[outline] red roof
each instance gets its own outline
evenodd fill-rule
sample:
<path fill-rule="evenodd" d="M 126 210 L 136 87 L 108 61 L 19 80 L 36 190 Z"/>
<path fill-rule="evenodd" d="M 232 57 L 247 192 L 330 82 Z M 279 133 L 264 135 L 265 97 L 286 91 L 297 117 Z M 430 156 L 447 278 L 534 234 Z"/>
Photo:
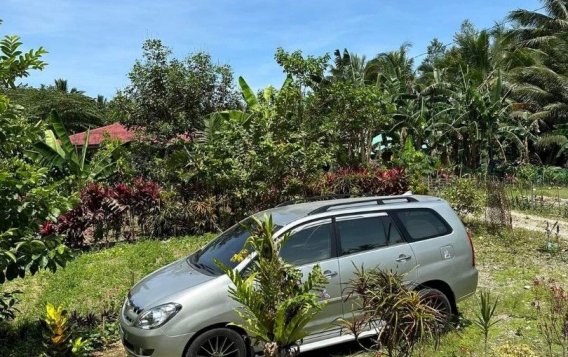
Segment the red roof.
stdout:
<path fill-rule="evenodd" d="M 89 130 L 89 139 L 88 146 L 97 146 L 101 144 L 103 140 L 106 132 L 109 136 L 113 140 L 119 139 L 122 143 L 126 143 L 135 139 L 136 131 L 127 128 L 118 122 L 113 124 Z M 85 141 L 86 132 L 83 132 L 71 135 L 70 134 L 69 138 L 72 144 L 78 146 L 82 146 Z"/>
<path fill-rule="evenodd" d="M 110 139 L 114 140 L 118 139 L 122 143 L 126 143 L 134 140 L 140 137 L 140 132 L 134 129 L 129 129 L 120 123 L 117 123 L 89 130 L 89 146 L 99 146 L 102 142 L 106 133 L 108 133 Z M 86 132 L 83 132 L 71 135 L 69 137 L 72 144 L 78 146 L 83 146 L 85 140 Z M 176 139 L 186 142 L 193 140 L 193 136 L 189 134 L 178 134 Z"/>

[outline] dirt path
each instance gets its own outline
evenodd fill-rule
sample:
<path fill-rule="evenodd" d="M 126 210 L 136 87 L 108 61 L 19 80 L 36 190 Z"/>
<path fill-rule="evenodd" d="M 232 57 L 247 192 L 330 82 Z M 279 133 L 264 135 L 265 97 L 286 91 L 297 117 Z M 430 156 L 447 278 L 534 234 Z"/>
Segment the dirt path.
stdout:
<path fill-rule="evenodd" d="M 105 350 L 96 352 L 91 355 L 94 357 L 125 357 L 126 355 L 125 351 L 121 343 L 120 342 L 116 342 L 106 348 Z"/>
<path fill-rule="evenodd" d="M 511 211 L 511 214 L 514 228 L 520 228 L 543 232 L 544 232 L 547 225 L 547 222 L 551 225 L 557 222 L 560 229 L 559 236 L 565 239 L 568 239 L 568 222 L 551 218 L 545 218 L 538 216 L 515 211 Z"/>

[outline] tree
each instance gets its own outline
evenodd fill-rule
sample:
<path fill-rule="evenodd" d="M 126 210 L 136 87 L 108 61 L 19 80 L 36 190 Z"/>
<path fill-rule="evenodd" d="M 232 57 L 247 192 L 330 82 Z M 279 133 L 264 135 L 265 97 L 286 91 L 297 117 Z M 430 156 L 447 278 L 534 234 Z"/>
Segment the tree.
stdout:
<path fill-rule="evenodd" d="M 63 245 L 61 237 L 49 233 L 49 224 L 43 225 L 46 221 L 55 220 L 58 216 L 71 208 L 76 199 L 60 192 L 61 183 L 53 181 L 48 174 L 48 169 L 26 160 L 23 153 L 39 138 L 39 129 L 37 125 L 31 125 L 24 116 L 21 107 L 12 104 L 6 96 L 0 94 L 0 206 L 2 210 L 0 217 L 0 283 L 30 274 L 34 274 L 40 269 L 54 269 L 65 264 L 70 257 L 69 249 Z M 31 50 L 28 56 L 20 58 L 17 50 L 4 48 L 7 43 L 17 43 L 14 48 L 21 46 L 16 36 L 8 36 L 1 40 L 3 54 L 0 58 L 0 83 L 11 87 L 18 78 L 26 75 L 30 69 L 40 68 L 44 65 L 41 59 L 42 49 L 36 51 Z M 2 294 L 2 299 L 10 298 L 10 293 Z M 40 239 L 40 228 L 44 230 L 45 236 Z M 10 316 L 2 312 L 0 316 Z"/>
<path fill-rule="evenodd" d="M 41 88 L 19 87 L 17 88 L 4 90 L 3 93 L 14 102 L 24 107 L 24 112 L 27 118 L 33 123 L 46 120 L 53 109 L 57 112 L 66 128 L 72 133 L 81 132 L 85 131 L 90 128 L 96 128 L 113 121 L 112 114 L 104 102 L 100 102 L 79 92 L 68 92 L 50 87 Z"/>
<path fill-rule="evenodd" d="M 68 93 L 68 81 L 63 79 L 55 79 L 54 82 L 54 89 L 66 93 Z"/>
<path fill-rule="evenodd" d="M 322 143 L 335 156 L 335 160 L 341 166 L 364 166 L 368 164 L 372 153 L 372 139 L 388 125 L 393 107 L 388 94 L 380 87 L 376 85 L 372 75 L 371 69 L 364 58 L 351 54 L 345 49 L 342 55 L 339 50 L 335 50 L 335 59 L 333 67 L 328 64 L 329 56 L 314 57 L 310 56 L 304 57 L 301 52 L 287 53 L 280 49 L 277 53 L 277 60 L 292 81 L 300 86 L 310 90 L 303 90 L 305 106 L 298 117 L 305 124 L 303 128 L 307 135 Z M 330 67 L 330 73 L 325 72 Z"/>
<path fill-rule="evenodd" d="M 162 142 L 203 129 L 205 117 L 214 112 L 239 107 L 239 100 L 233 88 L 233 78 L 230 66 L 214 64 L 210 56 L 203 52 L 192 54 L 183 60 L 171 58 L 171 50 L 164 46 L 160 40 L 150 39 L 143 44 L 143 59 L 136 61 L 129 75 L 130 83 L 125 89 L 119 92 L 114 100 L 116 109 L 123 114 L 123 123 L 131 127 L 141 127 Z"/>
<path fill-rule="evenodd" d="M 74 87 L 69 90 L 68 87 L 68 81 L 64 79 L 54 79 L 54 84 L 51 88 L 64 93 L 69 93 L 84 94 L 84 91 L 81 91 Z"/>
<path fill-rule="evenodd" d="M 520 9 L 512 11 L 507 18 L 515 22 L 515 26 L 508 34 L 519 47 L 532 51 L 535 62 L 529 66 L 519 67 L 512 70 L 510 75 L 513 83 L 513 96 L 524 103 L 524 108 L 530 113 L 531 121 L 537 124 L 536 128 L 541 135 L 545 135 L 549 132 L 554 131 L 555 126 L 568 122 L 568 95 L 566 90 L 568 83 L 568 0 L 543 0 L 544 13 Z M 552 135 L 543 141 L 536 148 L 548 148 L 547 144 L 562 145 L 558 140 L 551 140 L 554 136 L 558 139 L 562 137 Z M 540 153 L 546 155 L 545 151 Z"/>

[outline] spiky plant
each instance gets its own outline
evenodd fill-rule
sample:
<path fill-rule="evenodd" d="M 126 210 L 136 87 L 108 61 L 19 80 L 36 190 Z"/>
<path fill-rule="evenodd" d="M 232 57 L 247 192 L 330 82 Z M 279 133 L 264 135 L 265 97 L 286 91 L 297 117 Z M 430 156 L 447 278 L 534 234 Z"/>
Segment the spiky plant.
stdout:
<path fill-rule="evenodd" d="M 254 266 L 250 275 L 244 276 L 238 271 L 222 266 L 221 267 L 235 285 L 229 289 L 229 295 L 243 307 L 237 311 L 243 322 L 241 326 L 254 338 L 255 342 L 264 344 L 264 355 L 268 357 L 296 355 L 297 349 L 293 346 L 308 334 L 305 329 L 306 325 L 320 312 L 325 303 L 320 300 L 320 293 L 327 281 L 319 267 L 315 266 L 312 271 L 302 283 L 302 273 L 296 268 L 285 263 L 279 256 L 279 250 L 287 236 L 278 242 L 274 240 L 275 227 L 271 216 L 264 216 L 263 220 L 253 217 L 252 235 L 248 238 L 246 245 L 249 252 L 256 253 L 257 257 L 253 262 Z"/>

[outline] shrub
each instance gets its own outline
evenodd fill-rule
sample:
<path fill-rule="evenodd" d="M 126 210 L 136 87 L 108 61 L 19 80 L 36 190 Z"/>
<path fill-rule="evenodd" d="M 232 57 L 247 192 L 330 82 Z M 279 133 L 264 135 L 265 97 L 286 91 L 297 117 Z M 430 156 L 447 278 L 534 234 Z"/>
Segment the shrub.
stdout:
<path fill-rule="evenodd" d="M 25 159 L 25 154 L 39 138 L 42 127 L 41 123 L 33 124 L 26 118 L 22 107 L 12 104 L 5 95 L 0 95 L 0 206 L 2 210 L 0 217 L 0 285 L 7 281 L 30 274 L 34 274 L 41 269 L 54 270 L 63 265 L 71 258 L 70 252 L 62 243 L 61 237 L 54 234 L 44 236 L 41 240 L 38 231 L 42 222 L 55 220 L 57 216 L 71 208 L 75 198 L 61 193 L 62 182 L 56 182 L 51 178 L 47 169 Z M 14 35 L 0 37 L 0 81 L 4 87 L 15 87 L 20 78 L 28 75 L 30 69 L 41 69 L 47 64 L 40 58 L 47 52 L 42 48 L 21 52 L 22 44 L 19 37 Z M 0 299 L 0 319 L 13 316 L 15 302 L 12 295 L 1 294 Z"/>
<path fill-rule="evenodd" d="M 188 200 L 173 192 L 164 192 L 161 196 L 159 209 L 153 210 L 152 214 L 148 216 L 147 223 L 147 230 L 152 236 L 161 237 L 166 237 L 174 235 L 201 234 L 220 230 L 220 216 L 223 211 L 223 198 L 211 197 L 198 197 L 195 199 Z"/>
<path fill-rule="evenodd" d="M 533 305 L 538 312 L 538 326 L 547 344 L 549 356 L 555 356 L 557 347 L 561 351 L 560 355 L 566 355 L 568 352 L 568 294 L 562 286 L 552 279 L 539 278 L 534 280 L 534 289 L 533 287 L 534 299 Z"/>
<path fill-rule="evenodd" d="M 461 217 L 465 217 L 469 215 L 476 215 L 482 213 L 485 205 L 485 200 L 483 192 L 478 189 L 475 179 L 463 178 L 459 178 L 453 180 L 441 193 L 442 197 L 448 201 L 452 207 Z"/>
<path fill-rule="evenodd" d="M 117 240 L 121 234 L 130 240 L 135 238 L 138 229 L 147 232 L 150 218 L 154 211 L 159 209 L 161 188 L 154 182 L 136 178 L 131 185 L 120 183 L 110 186 L 94 183 L 87 186 L 81 193 L 80 204 L 72 210 L 59 217 L 56 224 L 46 223 L 42 230 L 43 234 L 53 231 L 57 233 L 66 235 L 66 243 L 71 247 L 81 248 L 104 240 L 108 242 L 111 232 Z"/>
<path fill-rule="evenodd" d="M 299 341 L 308 335 L 304 328 L 321 310 L 324 304 L 320 299 L 320 294 L 327 282 L 317 264 L 303 282 L 301 270 L 285 263 L 279 255 L 280 247 L 287 237 L 277 243 L 273 238 L 275 227 L 271 217 L 265 216 L 263 221 L 253 218 L 256 225 L 246 244 L 250 251 L 258 254 L 257 259 L 253 262 L 254 268 L 249 276 L 243 277 L 240 272 L 221 266 L 233 283 L 234 287 L 229 288 L 229 294 L 233 299 L 241 304 L 243 308 L 237 311 L 243 321 L 243 328 L 251 334 L 255 341 L 264 343 L 264 356 L 270 357 L 294 355 L 298 350 L 293 346 Z M 240 255 L 232 258 L 238 260 L 244 258 Z"/>
<path fill-rule="evenodd" d="M 224 229 L 234 224 L 243 218 L 252 214 L 275 206 L 286 201 L 315 196 L 342 195 L 358 196 L 363 195 L 387 195 L 402 194 L 408 190 L 408 179 L 403 169 L 391 169 L 385 170 L 377 168 L 362 169 L 344 168 L 336 171 L 322 174 L 318 176 L 311 175 L 297 176 L 293 175 L 282 177 L 277 185 L 270 186 L 265 182 L 259 181 L 225 192 L 217 193 L 207 185 L 195 185 L 199 180 L 193 181 L 191 186 L 179 185 L 174 191 L 162 192 L 159 209 L 154 209 L 145 221 L 148 222 L 147 232 L 154 236 L 166 236 L 182 234 L 200 234 Z"/>
<path fill-rule="evenodd" d="M 348 298 L 353 296 L 357 298 L 353 316 L 351 320 L 341 319 L 340 324 L 355 336 L 359 343 L 359 332 L 375 329 L 380 332 L 375 345 L 376 355 L 382 355 L 380 351 L 385 351 L 388 356 L 410 356 L 419 342 L 426 339 L 434 339 L 436 347 L 441 330 L 439 323 L 439 313 L 429 305 L 417 291 L 411 290 L 405 286 L 403 275 L 390 271 L 385 271 L 375 268 L 367 271 L 362 267 L 356 271 L 356 278 L 352 281 L 347 289 Z"/>
<path fill-rule="evenodd" d="M 323 180 L 312 188 L 312 190 L 322 195 L 330 194 L 341 195 L 391 195 L 402 194 L 409 190 L 408 179 L 404 170 L 395 168 L 386 170 L 375 168 L 371 168 L 367 169 L 363 168 L 356 169 L 350 168 L 344 168 L 336 171 L 324 174 Z"/>
<path fill-rule="evenodd" d="M 524 164 L 517 167 L 513 170 L 514 180 L 518 183 L 526 187 L 530 187 L 532 185 L 553 185 L 564 186 L 568 185 L 568 169 L 551 166 L 540 166 L 528 164 Z"/>
<path fill-rule="evenodd" d="M 46 350 L 43 356 L 56 357 L 62 357 L 83 356 L 86 343 L 80 337 L 74 339 L 73 336 L 72 326 L 69 322 L 67 311 L 60 306 L 56 308 L 49 302 L 46 307 L 46 313 L 45 318 L 41 320 L 44 328 L 44 336 L 45 340 L 44 345 Z"/>

